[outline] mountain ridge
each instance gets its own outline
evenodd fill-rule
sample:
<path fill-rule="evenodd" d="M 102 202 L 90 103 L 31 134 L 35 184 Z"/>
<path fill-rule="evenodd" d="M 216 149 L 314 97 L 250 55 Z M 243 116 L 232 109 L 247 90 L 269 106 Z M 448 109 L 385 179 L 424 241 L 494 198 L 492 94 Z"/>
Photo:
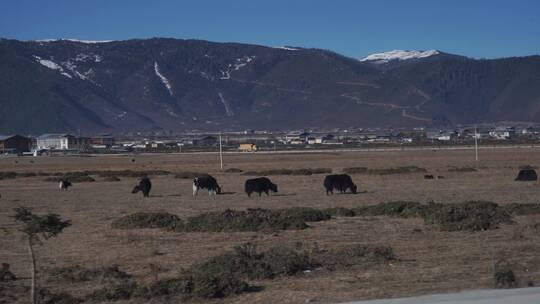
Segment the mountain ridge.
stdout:
<path fill-rule="evenodd" d="M 295 47 L 273 47 L 236 43 L 220 43 L 193 39 L 151 38 L 90 43 L 76 40 L 34 41 L 0 39 L 0 72 L 8 77 L 0 85 L 0 117 L 0 133 L 20 132 L 31 133 L 83 130 L 87 132 L 115 132 L 155 130 L 193 130 L 286 129 L 306 127 L 325 127 L 418 126 L 504 120 L 540 121 L 540 56 L 479 60 L 441 52 L 434 55 L 383 67 L 326 50 Z"/>

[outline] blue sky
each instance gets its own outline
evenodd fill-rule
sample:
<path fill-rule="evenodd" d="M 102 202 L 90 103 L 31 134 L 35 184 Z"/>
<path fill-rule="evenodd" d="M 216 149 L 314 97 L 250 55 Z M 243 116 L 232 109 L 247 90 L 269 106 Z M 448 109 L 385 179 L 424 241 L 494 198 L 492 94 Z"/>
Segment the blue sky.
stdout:
<path fill-rule="evenodd" d="M 14 0 L 0 2 L 0 37 L 26 40 L 52 38 L 75 38 L 93 40 L 141 38 L 155 37 L 192 38 L 222 42 L 231 41 L 276 46 L 286 45 L 329 49 L 345 55 L 358 58 L 372 53 L 396 49 L 435 49 L 480 58 L 489 58 L 540 54 L 540 1 L 536 0 L 453 0 L 408 0 L 404 1 L 320 0 L 270 0 L 266 1 L 252 0 L 145 1 L 135 0 L 55 0 L 45 1 Z"/>

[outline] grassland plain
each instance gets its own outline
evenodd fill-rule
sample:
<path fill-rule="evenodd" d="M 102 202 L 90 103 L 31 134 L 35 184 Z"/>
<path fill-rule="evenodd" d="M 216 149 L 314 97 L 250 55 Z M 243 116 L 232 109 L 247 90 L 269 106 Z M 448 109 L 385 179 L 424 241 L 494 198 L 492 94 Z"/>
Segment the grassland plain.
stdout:
<path fill-rule="evenodd" d="M 382 175 L 372 174 L 351 174 L 362 194 L 326 196 L 322 183 L 325 174 L 301 175 L 275 175 L 270 177 L 279 187 L 279 194 L 248 198 L 243 191 L 243 181 L 249 177 L 236 172 L 230 173 L 220 172 L 218 155 L 179 154 L 79 157 L 0 158 L 0 171 L 29 172 L 59 172 L 93 170 L 170 170 L 170 175 L 152 176 L 153 188 L 149 198 L 129 193 L 136 182 L 136 177 L 122 177 L 116 182 L 107 182 L 104 177 L 95 176 L 96 182 L 77 183 L 68 191 L 60 192 L 55 182 L 46 182 L 42 176 L 9 178 L 0 181 L 0 227 L 6 228 L 1 232 L 0 262 L 10 263 L 13 272 L 21 278 L 29 278 L 27 250 L 10 216 L 16 206 L 29 206 L 36 213 L 55 212 L 74 224 L 57 238 L 36 247 L 40 285 L 55 291 L 66 291 L 78 296 L 87 294 L 107 283 L 96 281 L 60 283 L 46 279 L 47 268 L 79 265 L 89 268 L 102 268 L 116 264 L 138 282 L 148 284 L 155 280 L 157 264 L 160 278 L 173 277 L 181 270 L 228 251 L 241 244 L 251 242 L 263 249 L 281 245 L 297 246 L 299 241 L 307 248 L 331 249 L 349 245 L 391 246 L 398 260 L 375 265 L 358 265 L 332 271 L 321 269 L 297 275 L 249 282 L 264 287 L 261 291 L 247 293 L 215 301 L 221 303 L 303 303 L 307 300 L 324 303 L 387 297 L 394 297 L 493 287 L 493 262 L 501 257 L 510 263 L 521 285 L 540 284 L 540 215 L 514 216 L 515 225 L 502 224 L 499 229 L 477 232 L 444 232 L 425 225 L 421 218 L 359 217 L 340 217 L 327 221 L 308 223 L 310 228 L 302 230 L 227 233 L 175 232 L 156 229 L 111 229 L 111 222 L 116 218 L 137 212 L 168 212 L 185 219 L 206 212 L 228 209 L 310 207 L 321 209 L 339 207 L 351 208 L 384 202 L 401 200 L 424 202 L 457 203 L 470 200 L 488 200 L 502 205 L 510 203 L 539 203 L 540 185 L 536 182 L 514 182 L 519 166 L 527 165 L 540 166 L 540 154 L 534 149 L 482 151 L 479 162 L 475 164 L 473 151 L 342 152 L 299 154 L 227 154 L 224 159 L 226 168 L 238 168 L 244 171 L 259 171 L 276 169 L 331 168 L 335 174 L 350 166 L 377 169 L 416 166 L 445 179 L 423 180 L 424 172 Z M 191 180 L 174 178 L 174 172 L 208 172 L 217 178 L 226 194 L 213 198 L 201 193 L 196 199 L 191 196 Z M 464 172 L 448 170 L 455 167 L 475 167 L 478 171 Z M 134 299 L 129 303 L 147 303 L 142 299 Z M 16 283 L 23 285 L 29 283 L 24 279 Z M 25 303 L 27 298 L 20 298 L 17 303 Z"/>

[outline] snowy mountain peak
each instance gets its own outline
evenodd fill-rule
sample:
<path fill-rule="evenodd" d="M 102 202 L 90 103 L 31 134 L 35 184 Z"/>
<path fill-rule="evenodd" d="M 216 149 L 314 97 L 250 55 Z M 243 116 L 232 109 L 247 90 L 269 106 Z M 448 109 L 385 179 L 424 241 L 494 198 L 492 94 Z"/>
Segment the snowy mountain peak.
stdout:
<path fill-rule="evenodd" d="M 364 58 L 360 59 L 360 61 L 366 62 L 381 63 L 385 63 L 396 60 L 402 61 L 404 60 L 417 59 L 429 57 L 435 55 L 440 54 L 440 52 L 436 50 L 432 50 L 420 51 L 415 50 L 411 51 L 407 50 L 392 50 L 392 51 L 380 53 L 372 54 Z"/>
<path fill-rule="evenodd" d="M 107 43 L 115 41 L 113 40 L 88 40 L 70 39 L 63 38 L 59 39 L 47 39 L 35 40 L 33 41 L 42 43 L 46 42 L 50 42 L 65 41 L 76 42 L 81 43 L 90 44 Z"/>

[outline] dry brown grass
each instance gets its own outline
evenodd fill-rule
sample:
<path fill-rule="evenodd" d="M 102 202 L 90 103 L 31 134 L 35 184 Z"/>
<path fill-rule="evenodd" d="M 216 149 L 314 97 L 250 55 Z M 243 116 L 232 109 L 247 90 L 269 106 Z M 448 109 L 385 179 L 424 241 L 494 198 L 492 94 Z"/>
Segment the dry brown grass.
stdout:
<path fill-rule="evenodd" d="M 200 194 L 195 200 L 191 194 L 191 179 L 175 179 L 172 174 L 152 177 L 153 187 L 149 199 L 129 192 L 137 181 L 137 177 L 126 177 L 115 183 L 101 181 L 76 184 L 68 191 L 60 192 L 55 184 L 43 181 L 40 176 L 0 180 L 0 226 L 11 233 L 1 232 L 0 261 L 10 263 L 12 271 L 19 277 L 29 277 L 27 251 L 10 218 L 13 208 L 21 205 L 32 207 L 37 213 L 54 212 L 71 221 L 73 225 L 57 238 L 36 247 L 39 269 L 80 265 L 90 269 L 106 267 L 117 264 L 140 284 L 151 284 L 156 277 L 154 264 L 161 269 L 159 278 L 174 277 L 179 271 L 231 250 L 242 243 L 251 242 L 264 249 L 282 245 L 294 246 L 298 242 L 324 251 L 351 245 L 390 246 L 399 260 L 368 266 L 355 266 L 334 271 L 318 270 L 293 276 L 252 282 L 265 288 L 261 291 L 235 296 L 221 301 L 225 303 L 303 303 L 307 299 L 326 303 L 359 299 L 403 296 L 477 288 L 493 288 L 493 260 L 507 259 L 520 283 L 531 281 L 540 284 L 540 214 L 514 216 L 515 224 L 480 232 L 446 232 L 426 226 L 421 218 L 367 217 L 340 217 L 327 221 L 311 222 L 308 229 L 264 232 L 174 232 L 152 229 L 121 230 L 110 228 L 114 219 L 137 212 L 166 212 L 178 215 L 184 220 L 202 213 L 229 209 L 311 207 L 320 209 L 344 207 L 349 208 L 391 201 L 405 201 L 455 203 L 472 200 L 487 200 L 503 205 L 510 203 L 538 203 L 540 188 L 537 182 L 518 183 L 513 181 L 521 164 L 539 165 L 540 155 L 534 150 L 507 150 L 481 151 L 479 164 L 474 164 L 474 153 L 469 151 L 442 151 L 291 154 L 245 154 L 225 155 L 224 160 L 228 168 L 241 168 L 246 171 L 260 171 L 281 168 L 295 169 L 324 167 L 340 173 L 345 167 L 366 167 L 376 169 L 405 166 L 417 166 L 446 177 L 439 180 L 423 180 L 423 173 L 380 175 L 350 174 L 363 194 L 326 196 L 322 183 L 325 175 L 288 176 L 284 175 L 271 176 L 281 191 L 275 195 L 249 198 L 243 192 L 243 181 L 250 177 L 220 172 L 218 155 L 138 155 L 134 163 L 129 156 L 19 158 L 16 164 L 10 159 L 0 159 L 1 171 L 28 172 L 59 172 L 89 170 L 164 170 L 172 172 L 207 172 L 218 179 L 227 194 L 215 198 Z M 92 281 L 67 284 L 60 284 L 43 280 L 40 284 L 56 292 L 65 291 L 80 296 L 104 286 Z M 483 167 L 477 172 L 448 172 L 448 167 Z M 28 284 L 25 279 L 17 284 Z"/>

